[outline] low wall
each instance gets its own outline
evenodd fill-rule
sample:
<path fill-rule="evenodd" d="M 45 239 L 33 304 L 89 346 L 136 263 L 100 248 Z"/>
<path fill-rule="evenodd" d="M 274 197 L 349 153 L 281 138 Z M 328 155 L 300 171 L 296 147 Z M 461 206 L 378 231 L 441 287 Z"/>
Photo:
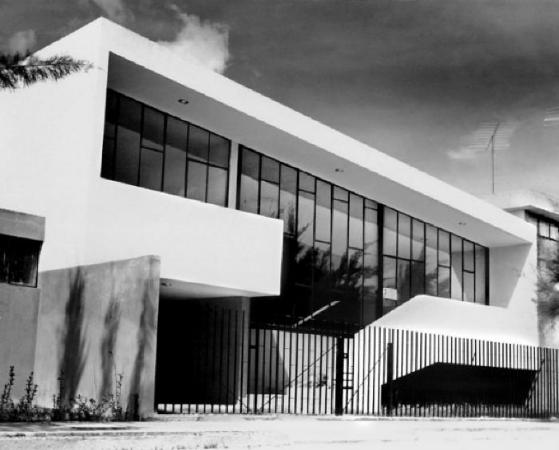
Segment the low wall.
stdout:
<path fill-rule="evenodd" d="M 40 290 L 34 288 L 4 284 L 0 284 L 0 386 L 8 382 L 10 365 L 14 367 L 16 377 L 13 398 L 18 400 L 23 394 L 25 381 L 33 369 L 35 350 L 36 332 Z"/>
<path fill-rule="evenodd" d="M 145 416 L 153 412 L 154 394 L 155 360 L 159 295 L 159 257 L 147 256 L 128 260 L 44 272 L 39 275 L 39 285 L 42 291 L 40 304 L 35 361 L 36 382 L 39 386 L 38 397 L 39 404 L 52 407 L 53 397 L 59 393 L 58 378 L 62 375 L 64 386 L 63 398 L 67 399 L 80 395 L 98 400 L 115 392 L 117 375 L 122 375 L 122 405 L 131 411 L 137 407 L 140 415 Z"/>

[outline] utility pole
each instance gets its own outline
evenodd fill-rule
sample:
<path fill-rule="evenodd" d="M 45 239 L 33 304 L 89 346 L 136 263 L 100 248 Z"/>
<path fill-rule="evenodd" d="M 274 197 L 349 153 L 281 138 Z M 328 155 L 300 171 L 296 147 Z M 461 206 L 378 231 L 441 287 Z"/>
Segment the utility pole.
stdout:
<path fill-rule="evenodd" d="M 492 194 L 495 194 L 495 143 L 496 135 L 500 125 L 500 122 L 497 122 L 490 138 L 489 144 L 491 147 L 491 176 Z"/>

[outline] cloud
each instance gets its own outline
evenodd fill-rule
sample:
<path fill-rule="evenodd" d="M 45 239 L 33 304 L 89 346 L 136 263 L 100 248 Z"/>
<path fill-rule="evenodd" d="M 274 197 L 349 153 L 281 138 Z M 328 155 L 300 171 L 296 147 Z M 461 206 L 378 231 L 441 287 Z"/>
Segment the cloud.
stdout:
<path fill-rule="evenodd" d="M 198 16 L 188 14 L 183 12 L 177 7 L 174 4 L 171 8 L 175 11 L 183 25 L 173 41 L 159 41 L 160 44 L 181 56 L 181 58 L 219 73 L 223 73 L 227 67 L 230 56 L 228 45 L 229 45 L 229 27 L 225 24 L 206 21 L 202 21 Z"/>
<path fill-rule="evenodd" d="M 115 21 L 120 22 L 124 22 L 128 20 L 132 17 L 132 13 L 124 4 L 123 0 L 90 0 L 95 4 L 107 14 L 108 18 Z"/>
<path fill-rule="evenodd" d="M 509 121 L 505 122 L 485 122 L 480 124 L 477 129 L 462 138 L 460 146 L 447 152 L 448 157 L 453 160 L 465 161 L 474 160 L 490 151 L 493 144 L 495 151 L 502 151 L 510 148 L 512 138 L 519 124 L 517 121 Z M 494 139 L 492 144 L 492 138 L 494 134 Z"/>
<path fill-rule="evenodd" d="M 8 48 L 10 52 L 15 53 L 19 53 L 24 54 L 31 50 L 35 47 L 36 43 L 36 35 L 34 30 L 30 29 L 16 32 L 10 38 L 8 42 Z"/>

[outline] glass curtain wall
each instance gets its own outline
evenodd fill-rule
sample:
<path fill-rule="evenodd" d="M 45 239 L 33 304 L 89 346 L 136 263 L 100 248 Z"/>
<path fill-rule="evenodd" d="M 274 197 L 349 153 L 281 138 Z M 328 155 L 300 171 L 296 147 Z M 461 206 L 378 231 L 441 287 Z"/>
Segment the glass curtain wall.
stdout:
<path fill-rule="evenodd" d="M 415 296 L 424 293 L 430 295 L 486 304 L 487 300 L 486 278 L 488 252 L 486 248 L 458 236 L 390 208 L 384 207 L 383 245 L 383 313 L 387 313 L 395 307 Z"/>
<path fill-rule="evenodd" d="M 537 261 L 539 274 L 545 279 L 549 278 L 553 279 L 557 276 L 554 271 L 559 263 L 559 223 L 537 215 L 527 214 L 527 220 L 537 226 Z"/>
<path fill-rule="evenodd" d="M 192 124 L 169 115 L 114 91 L 107 90 L 106 114 L 101 176 L 108 179 L 223 206 L 227 206 L 229 170 L 230 140 Z"/>
<path fill-rule="evenodd" d="M 287 323 L 303 328 L 339 322 L 356 324 L 369 323 L 378 317 L 377 305 L 378 279 L 378 246 L 377 203 L 244 147 L 240 147 L 240 172 L 238 199 L 238 209 L 284 220 L 284 247 L 282 293 L 280 297 L 259 299 L 252 304 L 252 319 L 257 322 Z"/>

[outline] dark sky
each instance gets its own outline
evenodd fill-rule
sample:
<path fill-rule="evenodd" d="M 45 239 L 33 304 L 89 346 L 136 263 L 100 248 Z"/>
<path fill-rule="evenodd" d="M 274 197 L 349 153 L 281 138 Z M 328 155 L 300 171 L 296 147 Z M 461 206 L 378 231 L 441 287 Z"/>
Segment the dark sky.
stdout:
<path fill-rule="evenodd" d="M 487 193 L 490 189 L 490 152 L 486 150 L 495 127 L 496 171 L 497 192 L 515 188 L 532 188 L 559 196 L 559 182 L 556 175 L 559 164 L 559 119 L 559 82 L 559 2 L 539 0 L 418 0 L 414 1 L 362 0 L 157 0 L 0 0 L 0 42 L 6 47 L 15 33 L 32 30 L 36 49 L 103 14 L 152 39 L 173 41 L 186 23 L 180 20 L 179 11 L 198 18 L 206 25 L 228 30 L 228 60 L 225 75 L 253 89 L 326 123 L 383 151 L 475 193 Z"/>

